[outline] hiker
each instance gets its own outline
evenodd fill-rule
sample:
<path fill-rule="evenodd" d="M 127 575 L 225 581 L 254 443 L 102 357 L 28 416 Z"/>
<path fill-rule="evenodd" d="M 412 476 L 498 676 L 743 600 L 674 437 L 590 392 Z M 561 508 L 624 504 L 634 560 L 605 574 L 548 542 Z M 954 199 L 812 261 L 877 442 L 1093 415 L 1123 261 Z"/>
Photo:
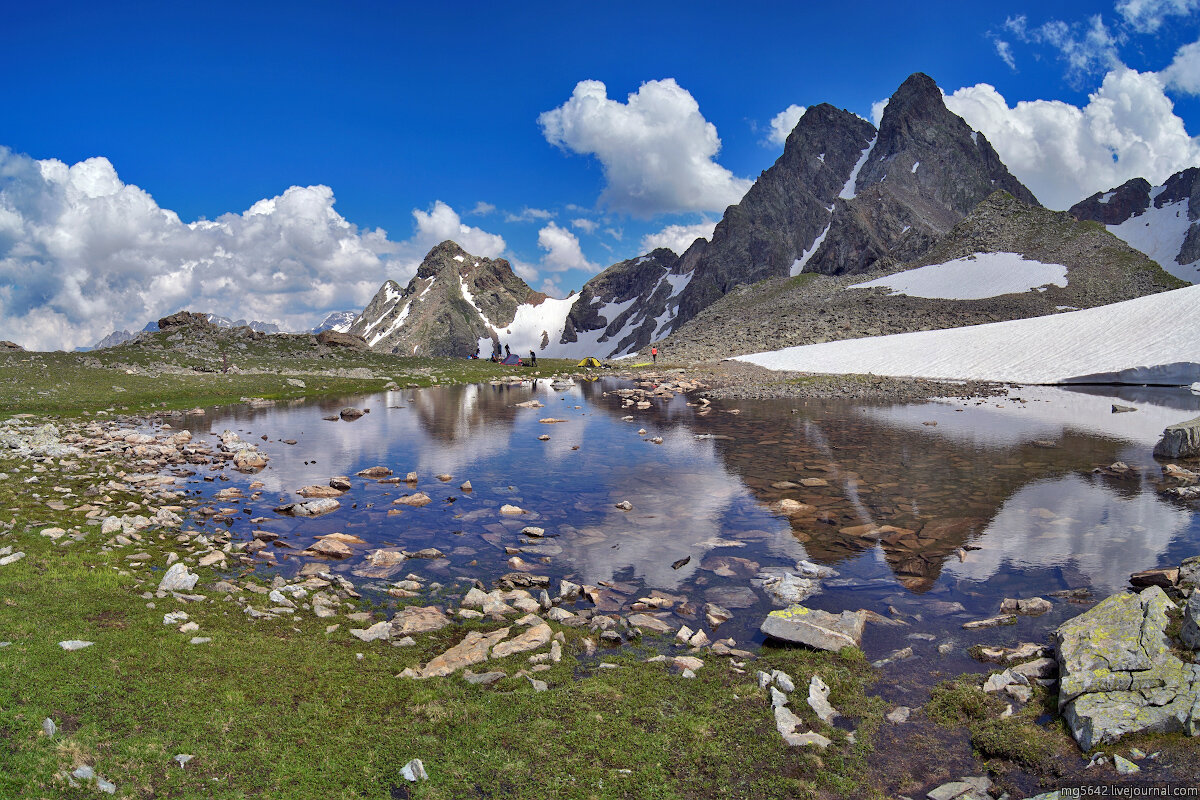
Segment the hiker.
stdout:
<path fill-rule="evenodd" d="M 506 360 L 511 356 L 509 344 L 508 346 L 507 342 L 504 346 L 504 350 L 505 360 Z"/>
<path fill-rule="evenodd" d="M 479 360 L 480 356 L 480 348 L 477 346 L 474 353 L 471 357 L 471 359 Z"/>
<path fill-rule="evenodd" d="M 530 352 L 530 366 L 537 367 L 537 360 L 535 352 L 532 349 Z"/>
<path fill-rule="evenodd" d="M 657 347 L 652 347 L 652 362 L 656 364 L 657 359 L 658 351 Z"/>

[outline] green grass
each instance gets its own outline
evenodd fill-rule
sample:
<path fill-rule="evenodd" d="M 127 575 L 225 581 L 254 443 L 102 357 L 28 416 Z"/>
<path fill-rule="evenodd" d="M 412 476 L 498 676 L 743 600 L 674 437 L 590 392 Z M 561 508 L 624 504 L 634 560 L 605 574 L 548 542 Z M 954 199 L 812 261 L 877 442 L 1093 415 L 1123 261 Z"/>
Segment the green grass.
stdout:
<path fill-rule="evenodd" d="M 118 798 L 469 798 L 474 797 L 655 798 L 871 796 L 867 758 L 883 704 L 865 695 L 874 673 L 856 649 L 833 654 L 771 648 L 738 675 L 723 658 L 705 654 L 706 665 L 690 680 L 640 660 L 655 649 L 653 639 L 637 650 L 601 650 L 619 669 L 605 670 L 581 655 L 580 631 L 567 628 L 563 662 L 537 675 L 551 690 L 536 694 L 526 679 L 510 677 L 491 688 L 471 686 L 457 677 L 416 681 L 394 676 L 457 642 L 466 630 L 499 627 L 499 623 L 466 623 L 420 636 L 414 649 L 358 641 L 347 633 L 356 623 L 338 619 L 252 620 L 210 587 L 223 573 L 197 567 L 208 603 L 141 598 L 155 588 L 169 552 L 194 560 L 174 532 L 151 529 L 133 546 L 100 552 L 104 537 L 76 511 L 50 512 L 43 501 L 59 495 L 76 505 L 91 485 L 108 480 L 107 464 L 87 461 L 85 476 L 49 464 L 36 485 L 24 484 L 32 465 L 0 456 L 0 507 L 5 508 L 0 544 L 24 551 L 26 558 L 0 569 L 0 640 L 13 644 L 0 650 L 0 798 L 96 797 L 94 787 L 70 788 L 60 774 L 85 763 L 116 784 Z M 775 730 L 767 696 L 754 682 L 754 669 L 785 668 L 801 685 L 816 671 L 831 685 L 833 703 L 857 722 L 857 742 L 806 717 L 836 742 L 825 752 L 786 748 Z M 87 532 L 84 541 L 58 545 L 38 534 L 48 524 Z M 397 774 L 405 761 L 420 757 L 432 779 L 410 787 Z M 163 613 L 185 609 L 201 629 L 185 635 L 162 623 Z M 110 509 L 145 501 L 137 494 L 108 491 Z M 385 619 L 393 602 L 366 597 L 359 606 Z M 487 664 L 512 674 L 528 663 L 520 655 Z M 82 651 L 64 652 L 56 642 L 77 638 L 96 642 Z M 147 567 L 131 567 L 124 556 L 141 550 L 151 555 Z M 40 732 L 46 716 L 62 729 L 52 740 Z M 171 760 L 178 752 L 195 756 L 184 769 Z M 192 634 L 213 637 L 210 645 L 188 645 Z M 331 621 L 342 624 L 331 636 L 323 631 Z"/>
<path fill-rule="evenodd" d="M 545 377 L 575 368 L 575 360 L 541 359 L 537 368 L 504 366 L 485 360 L 407 357 L 341 348 L 316 347 L 308 336 L 273 336 L 257 340 L 223 331 L 188 350 L 175 349 L 165 333 L 155 334 L 146 341 L 88 353 L 42 352 L 0 353 L 0 412 L 73 415 L 101 411 L 139 412 L 236 403 L 250 397 L 281 399 L 377 392 L 392 382 L 402 388 L 441 384 L 482 382 L 517 373 L 524 377 Z M 289 383 L 289 379 L 303 381 L 304 387 Z"/>

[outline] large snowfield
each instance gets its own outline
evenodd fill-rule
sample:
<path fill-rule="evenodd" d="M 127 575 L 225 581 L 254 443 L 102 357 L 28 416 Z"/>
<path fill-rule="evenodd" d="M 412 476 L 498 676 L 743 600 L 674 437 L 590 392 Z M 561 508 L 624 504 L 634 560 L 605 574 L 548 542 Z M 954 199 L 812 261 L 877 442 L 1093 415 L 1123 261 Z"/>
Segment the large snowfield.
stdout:
<path fill-rule="evenodd" d="M 1169 273 L 1188 282 L 1200 282 L 1200 261 L 1183 266 L 1175 260 L 1183 245 L 1191 222 L 1188 216 L 1188 200 L 1182 200 L 1157 208 L 1153 206 L 1120 224 L 1107 226 L 1108 230 L 1158 263 Z M 1156 187 L 1150 195 L 1155 199 L 1164 187 Z"/>
<path fill-rule="evenodd" d="M 1065 287 L 1067 283 L 1067 268 L 1061 265 L 1049 264 L 1027 259 L 1016 253 L 999 252 L 976 254 L 944 263 L 924 266 L 846 287 L 850 289 L 880 287 L 890 288 L 896 293 L 915 297 L 964 300 L 988 298 L 1005 294 L 1026 292 L 1049 284 Z"/>
<path fill-rule="evenodd" d="M 737 357 L 769 369 L 838 374 L 868 373 L 889 376 L 955 380 L 975 379 L 1031 384 L 1086 382 L 1188 384 L 1200 380 L 1200 286 L 1193 286 L 1105 306 L 1047 316 L 967 327 L 829 342 Z"/>

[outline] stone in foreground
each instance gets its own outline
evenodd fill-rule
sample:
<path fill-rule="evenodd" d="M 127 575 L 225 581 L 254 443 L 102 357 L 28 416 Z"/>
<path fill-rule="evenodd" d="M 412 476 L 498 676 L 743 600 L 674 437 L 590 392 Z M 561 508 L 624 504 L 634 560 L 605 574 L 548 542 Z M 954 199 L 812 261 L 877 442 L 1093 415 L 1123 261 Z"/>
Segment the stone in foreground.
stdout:
<path fill-rule="evenodd" d="M 818 649 L 836 651 L 848 646 L 856 646 L 860 643 L 867 616 L 863 611 L 845 611 L 835 614 L 798 605 L 794 605 L 785 609 L 772 611 L 760 626 L 760 631 L 769 637 L 793 643 L 802 644 Z"/>
<path fill-rule="evenodd" d="M 166 572 L 160 582 L 157 590 L 167 592 L 187 592 L 192 590 L 199 580 L 199 576 L 190 572 L 187 566 L 181 562 L 176 562 Z"/>
<path fill-rule="evenodd" d="M 1165 630 L 1168 623 L 1168 610 L 1174 606 L 1160 587 L 1152 586 L 1137 594 L 1115 594 L 1083 614 L 1061 625 L 1056 632 L 1060 677 L 1059 707 L 1081 749 L 1088 750 L 1098 745 L 1112 743 L 1126 734 L 1144 732 L 1182 732 L 1192 737 L 1200 733 L 1200 665 L 1186 664 L 1173 654 Z"/>

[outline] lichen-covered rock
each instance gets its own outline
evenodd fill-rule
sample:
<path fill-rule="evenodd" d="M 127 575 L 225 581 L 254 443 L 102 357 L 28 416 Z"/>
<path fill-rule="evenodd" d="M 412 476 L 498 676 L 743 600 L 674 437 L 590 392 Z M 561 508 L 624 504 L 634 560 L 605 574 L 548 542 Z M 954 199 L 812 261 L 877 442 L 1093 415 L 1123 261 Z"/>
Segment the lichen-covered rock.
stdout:
<path fill-rule="evenodd" d="M 1184 609 L 1183 620 L 1180 637 L 1184 644 L 1192 650 L 1200 650 L 1200 591 L 1193 591 Z"/>
<path fill-rule="evenodd" d="M 1172 425 L 1164 429 L 1162 437 L 1154 449 L 1154 455 L 1163 458 L 1187 458 L 1200 455 L 1200 416 L 1192 419 Z"/>
<path fill-rule="evenodd" d="M 784 609 L 772 611 L 760 626 L 760 630 L 767 636 L 789 642 L 802 644 L 819 649 L 836 651 L 848 646 L 856 646 L 860 643 L 867 616 L 863 611 L 846 611 L 836 614 L 799 605 L 794 605 Z"/>
<path fill-rule="evenodd" d="M 1059 706 L 1077 742 L 1085 751 L 1134 732 L 1182 732 L 1193 736 L 1200 732 L 1200 666 L 1185 664 L 1172 654 L 1165 630 L 1168 623 L 1168 610 L 1174 606 L 1160 587 L 1153 586 L 1138 594 L 1119 594 L 1108 598 L 1093 608 L 1059 627 L 1056 634 L 1060 681 Z"/>

